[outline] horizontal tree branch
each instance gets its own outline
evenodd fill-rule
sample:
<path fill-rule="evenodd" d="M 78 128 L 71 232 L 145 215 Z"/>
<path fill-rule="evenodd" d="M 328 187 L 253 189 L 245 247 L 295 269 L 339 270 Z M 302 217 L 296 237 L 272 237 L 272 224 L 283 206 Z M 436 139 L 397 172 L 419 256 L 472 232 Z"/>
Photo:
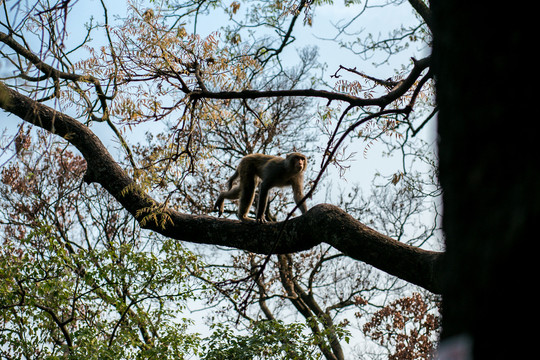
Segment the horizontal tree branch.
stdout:
<path fill-rule="evenodd" d="M 332 205 L 322 204 L 315 206 L 304 215 L 284 222 L 264 224 L 248 223 L 202 215 L 192 215 L 161 207 L 158 203 L 140 189 L 133 180 L 116 162 L 99 139 L 90 129 L 73 118 L 19 93 L 0 82 L 0 107 L 26 121 L 64 138 L 79 150 L 87 163 L 87 170 L 84 178 L 86 182 L 97 182 L 119 201 L 123 207 L 137 219 L 143 228 L 154 231 L 171 238 L 190 242 L 226 246 L 263 254 L 291 253 L 309 249 L 322 242 L 327 243 L 351 258 L 368 263 L 388 273 L 437 293 L 440 289 L 439 267 L 443 253 L 422 250 L 396 241 L 362 224 L 340 209 Z"/>
<path fill-rule="evenodd" d="M 388 93 L 382 96 L 375 98 L 361 98 L 347 94 L 324 90 L 310 89 L 274 90 L 261 91 L 257 90 L 227 91 L 216 92 L 205 90 L 196 90 L 187 94 L 189 98 L 195 100 L 203 98 L 212 99 L 253 99 L 271 97 L 314 97 L 327 99 L 329 101 L 343 101 L 348 103 L 352 106 L 377 106 L 384 108 L 388 105 L 402 96 L 412 87 L 425 69 L 429 67 L 431 58 L 427 57 L 420 60 L 412 59 L 414 63 L 414 67 L 407 77 Z"/>

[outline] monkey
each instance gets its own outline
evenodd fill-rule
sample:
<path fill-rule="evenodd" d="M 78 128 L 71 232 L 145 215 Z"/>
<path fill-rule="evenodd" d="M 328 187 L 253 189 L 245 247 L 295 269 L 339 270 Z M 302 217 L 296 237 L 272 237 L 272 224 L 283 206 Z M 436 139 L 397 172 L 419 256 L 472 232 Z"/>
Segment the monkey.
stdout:
<path fill-rule="evenodd" d="M 295 152 L 287 155 L 286 158 L 263 154 L 251 154 L 242 158 L 234 173 L 227 181 L 227 191 L 221 192 L 215 204 L 214 208 L 221 216 L 223 212 L 224 199 L 239 199 L 239 205 L 237 213 L 238 218 L 243 221 L 250 221 L 247 215 L 254 200 L 256 186 L 260 183 L 256 217 L 256 222 L 265 223 L 264 214 L 267 206 L 268 194 L 271 188 L 276 187 L 292 186 L 294 200 L 303 214 L 308 211 L 305 202 L 299 203 L 304 198 L 303 189 L 303 176 L 306 169 L 307 161 L 306 156 L 300 153 Z M 239 183 L 233 187 L 233 183 L 239 176 Z"/>

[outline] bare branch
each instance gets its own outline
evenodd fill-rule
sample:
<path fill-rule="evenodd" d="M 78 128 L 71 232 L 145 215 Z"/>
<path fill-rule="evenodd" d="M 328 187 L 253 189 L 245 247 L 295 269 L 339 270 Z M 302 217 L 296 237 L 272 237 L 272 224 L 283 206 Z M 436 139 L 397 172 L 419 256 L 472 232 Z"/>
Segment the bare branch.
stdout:
<path fill-rule="evenodd" d="M 391 103 L 399 98 L 407 92 L 425 69 L 430 65 L 430 57 L 419 60 L 413 59 L 414 66 L 408 77 L 388 93 L 378 98 L 361 98 L 354 96 L 325 90 L 307 89 L 277 90 L 260 91 L 256 90 L 229 91 L 217 92 L 198 90 L 188 93 L 189 99 L 196 100 L 203 98 L 214 99 L 252 99 L 274 97 L 310 97 L 323 98 L 329 101 L 342 101 L 347 103 L 351 106 L 377 106 L 384 108 Z"/>

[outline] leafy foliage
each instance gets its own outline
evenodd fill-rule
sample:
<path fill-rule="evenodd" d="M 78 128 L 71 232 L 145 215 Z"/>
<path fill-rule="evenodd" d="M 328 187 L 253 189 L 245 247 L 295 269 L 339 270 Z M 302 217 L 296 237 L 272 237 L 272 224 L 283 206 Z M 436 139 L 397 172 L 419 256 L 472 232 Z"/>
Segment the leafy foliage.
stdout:
<path fill-rule="evenodd" d="M 207 344 L 208 350 L 203 360 L 215 360 L 238 359 L 236 360 L 266 359 L 309 360 L 320 359 L 320 354 L 317 352 L 312 340 L 308 337 L 304 337 L 305 325 L 301 324 L 285 324 L 280 321 L 259 321 L 253 323 L 247 335 L 241 335 L 237 334 L 225 324 L 214 324 L 214 331 Z"/>
<path fill-rule="evenodd" d="M 434 352 L 440 327 L 439 322 L 438 311 L 433 312 L 429 307 L 430 305 L 419 293 L 415 293 L 410 296 L 399 299 L 386 306 L 382 309 L 375 313 L 373 317 L 364 325 L 364 332 L 374 340 L 389 348 L 389 359 L 395 360 L 402 359 L 431 359 Z"/>
<path fill-rule="evenodd" d="M 190 321 L 182 318 L 185 301 L 194 296 L 188 275 L 198 267 L 196 257 L 176 242 L 142 233 L 128 214 L 119 210 L 109 196 L 94 186 L 81 186 L 80 176 L 85 164 L 82 158 L 54 145 L 51 152 L 38 156 L 29 150 L 21 157 L 19 162 L 3 169 L 0 190 L 0 201 L 3 209 L 0 215 L 5 235 L 0 253 L 0 315 L 3 329 L 0 333 L 0 340 L 4 345 L 0 351 L 7 357 L 11 354 L 20 354 L 30 359 L 63 357 L 96 359 L 141 358 L 178 358 L 197 349 L 199 337 L 185 333 Z"/>

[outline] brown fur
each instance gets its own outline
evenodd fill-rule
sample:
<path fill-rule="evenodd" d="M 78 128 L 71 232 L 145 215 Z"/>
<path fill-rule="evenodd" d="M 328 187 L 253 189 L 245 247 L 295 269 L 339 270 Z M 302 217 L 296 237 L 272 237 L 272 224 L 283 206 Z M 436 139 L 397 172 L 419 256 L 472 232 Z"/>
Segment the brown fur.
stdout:
<path fill-rule="evenodd" d="M 269 190 L 274 187 L 292 186 L 295 201 L 303 214 L 307 211 L 306 203 L 298 204 L 304 198 L 303 189 L 303 175 L 307 165 L 306 157 L 300 153 L 289 153 L 285 159 L 280 157 L 262 154 L 251 154 L 242 158 L 235 172 L 227 182 L 227 191 L 221 192 L 215 204 L 214 208 L 221 216 L 223 212 L 224 199 L 239 199 L 239 206 L 237 214 L 240 220 L 245 221 L 250 220 L 247 216 L 254 199 L 256 186 L 260 183 L 259 194 L 259 198 L 256 217 L 258 222 L 265 222 L 264 217 L 264 213 L 266 209 Z M 239 183 L 233 187 L 233 183 L 239 177 Z"/>

